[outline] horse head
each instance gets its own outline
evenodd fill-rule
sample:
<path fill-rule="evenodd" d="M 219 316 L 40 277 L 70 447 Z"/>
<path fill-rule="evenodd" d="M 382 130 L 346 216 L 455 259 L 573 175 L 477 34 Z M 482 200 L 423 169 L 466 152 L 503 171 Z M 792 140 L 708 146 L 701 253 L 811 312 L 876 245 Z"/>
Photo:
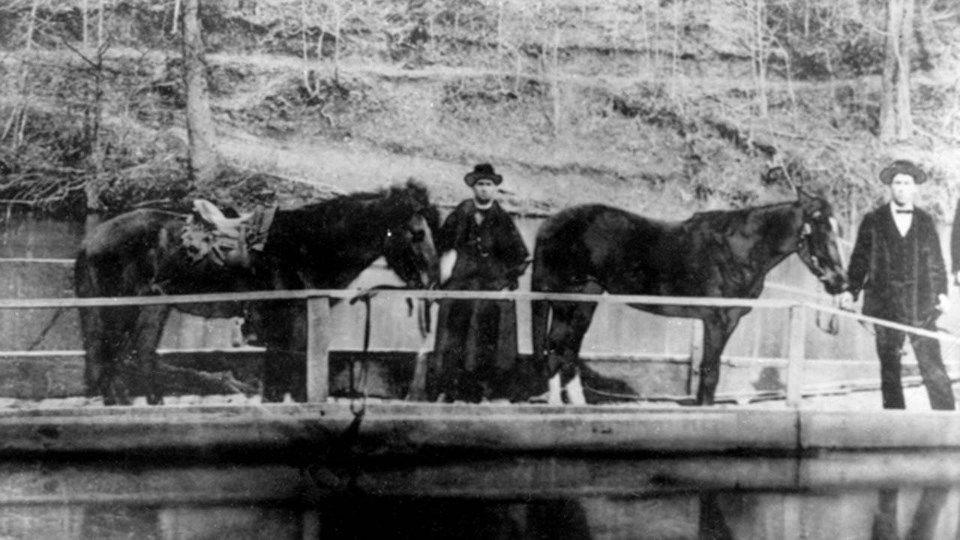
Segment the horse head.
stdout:
<path fill-rule="evenodd" d="M 390 213 L 391 217 L 384 242 L 383 249 L 388 266 L 411 288 L 431 288 L 439 282 L 439 259 L 434 243 L 434 236 L 439 227 L 439 213 L 435 206 L 431 205 L 427 189 L 422 184 L 410 179 L 405 185 L 391 187 L 387 196 L 387 202 L 391 209 Z"/>
<path fill-rule="evenodd" d="M 802 210 L 802 217 L 797 246 L 797 254 L 810 270 L 823 284 L 829 294 L 838 294 L 849 288 L 845 268 L 845 262 L 839 244 L 840 229 L 831 206 L 826 200 L 800 192 L 798 205 Z"/>

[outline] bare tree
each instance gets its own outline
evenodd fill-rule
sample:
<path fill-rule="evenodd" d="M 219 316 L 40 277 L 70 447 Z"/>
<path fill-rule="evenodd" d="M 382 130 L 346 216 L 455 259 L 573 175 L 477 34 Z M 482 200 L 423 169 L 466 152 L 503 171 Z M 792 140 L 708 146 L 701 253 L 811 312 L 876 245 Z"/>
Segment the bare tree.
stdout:
<path fill-rule="evenodd" d="M 37 12 L 39 5 L 39 0 L 32 0 L 31 5 L 24 44 L 24 58 L 21 62 L 18 83 L 18 90 L 21 100 L 20 104 L 14 107 L 0 137 L 0 141 L 6 138 L 9 134 L 12 138 L 12 147 L 16 149 L 23 143 L 23 137 L 28 117 L 28 104 L 29 98 L 28 85 L 30 74 L 30 69 L 28 59 L 33 49 L 36 24 Z"/>
<path fill-rule="evenodd" d="M 186 121 L 190 153 L 189 159 L 191 179 L 195 182 L 211 181 L 219 169 L 219 157 L 215 147 L 215 129 L 208 97 L 208 87 L 205 70 L 206 66 L 199 11 L 200 7 L 200 0 L 185 0 L 182 13 L 183 73 L 186 96 Z"/>
<path fill-rule="evenodd" d="M 754 32 L 754 41 L 752 49 L 753 63 L 753 73 L 755 81 L 759 113 L 760 117 L 767 117 L 769 112 L 766 83 L 767 77 L 767 55 L 766 40 L 767 34 L 765 0 L 755 0 L 753 8 Z"/>
<path fill-rule="evenodd" d="M 882 90 L 880 124 L 880 139 L 885 142 L 908 139 L 912 136 L 914 129 L 910 101 L 910 79 L 911 37 L 913 33 L 914 8 L 915 4 L 914 0 L 887 0 L 887 24 L 885 54 L 882 75 Z"/>
<path fill-rule="evenodd" d="M 561 25 L 563 21 L 560 12 L 559 7 L 554 7 L 552 19 L 551 23 L 552 27 L 552 41 L 551 46 L 552 60 L 551 73 L 552 77 L 551 92 L 553 109 L 552 116 L 552 120 L 554 135 L 554 139 L 559 139 L 562 135 L 563 130 L 562 83 L 560 60 Z"/>
<path fill-rule="evenodd" d="M 95 57 L 90 59 L 86 30 L 88 6 L 85 1 L 83 7 L 84 11 L 83 18 L 84 29 L 83 36 L 83 51 L 79 54 L 91 67 L 94 77 L 94 94 L 88 102 L 86 117 L 86 136 L 90 144 L 90 151 L 89 160 L 91 167 L 90 175 L 84 184 L 84 192 L 86 200 L 86 213 L 85 230 L 89 232 L 100 223 L 102 210 L 100 200 L 101 175 L 103 171 L 104 153 L 101 134 L 104 94 L 103 82 L 105 54 L 109 46 L 108 42 L 104 40 L 103 27 L 104 15 L 103 0 L 99 0 L 98 19 L 97 47 Z"/>

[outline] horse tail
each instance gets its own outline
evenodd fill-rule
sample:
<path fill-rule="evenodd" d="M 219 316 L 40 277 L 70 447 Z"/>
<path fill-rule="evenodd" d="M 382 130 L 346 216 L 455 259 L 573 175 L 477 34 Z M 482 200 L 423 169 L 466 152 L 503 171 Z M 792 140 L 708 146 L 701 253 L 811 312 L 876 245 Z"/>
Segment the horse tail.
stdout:
<path fill-rule="evenodd" d="M 85 250 L 81 250 L 78 255 L 74 263 L 73 281 L 75 296 L 80 297 L 86 297 L 90 295 L 90 280 L 88 259 Z"/>
<path fill-rule="evenodd" d="M 75 260 L 73 276 L 74 293 L 77 298 L 87 298 L 99 296 L 95 277 L 95 269 L 85 250 L 81 250 Z M 94 320 L 98 315 L 98 309 L 91 307 L 79 307 L 78 311 L 82 340 L 87 350 L 90 340 L 96 338 L 93 331 Z"/>

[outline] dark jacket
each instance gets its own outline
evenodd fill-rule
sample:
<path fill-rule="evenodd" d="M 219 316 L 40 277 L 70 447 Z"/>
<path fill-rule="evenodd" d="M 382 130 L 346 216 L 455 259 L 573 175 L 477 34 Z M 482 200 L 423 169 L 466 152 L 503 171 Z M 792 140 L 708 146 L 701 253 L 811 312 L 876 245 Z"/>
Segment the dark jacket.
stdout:
<path fill-rule="evenodd" d="M 863 314 L 912 325 L 926 326 L 936 314 L 937 295 L 947 293 L 947 277 L 936 227 L 931 216 L 919 208 L 915 208 L 911 226 L 906 236 L 901 237 L 891 213 L 890 206 L 886 204 L 872 211 L 865 216 L 858 232 L 848 271 L 851 290 L 855 297 L 861 290 L 865 290 Z"/>
<path fill-rule="evenodd" d="M 960 201 L 958 201 L 953 221 L 950 241 L 951 251 L 951 262 L 952 274 L 955 274 L 960 271 Z"/>
<path fill-rule="evenodd" d="M 438 252 L 443 253 L 451 249 L 457 250 L 457 261 L 445 288 L 453 290 L 498 290 L 515 283 L 524 269 L 529 252 L 513 220 L 496 201 L 488 211 L 482 223 L 478 224 L 474 214 L 478 211 L 474 202 L 471 198 L 459 204 L 443 223 L 437 239 Z"/>

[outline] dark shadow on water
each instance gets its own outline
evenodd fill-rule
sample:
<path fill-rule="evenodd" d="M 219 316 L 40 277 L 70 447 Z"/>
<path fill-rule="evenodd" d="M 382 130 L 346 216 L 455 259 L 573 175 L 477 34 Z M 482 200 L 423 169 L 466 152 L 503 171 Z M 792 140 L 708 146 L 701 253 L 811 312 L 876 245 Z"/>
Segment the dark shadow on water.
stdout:
<path fill-rule="evenodd" d="M 719 494 L 712 492 L 705 492 L 700 495 L 700 511 L 698 525 L 700 540 L 732 540 L 734 537 L 730 529 L 720 508 L 718 501 Z"/>
<path fill-rule="evenodd" d="M 936 539 L 938 521 L 949 494 L 949 489 L 942 487 L 930 487 L 923 489 L 908 530 L 905 536 L 901 537 L 899 533 L 898 512 L 899 508 L 900 490 L 895 488 L 881 489 L 878 493 L 878 502 L 870 537 L 875 540 L 930 540 Z"/>
<path fill-rule="evenodd" d="M 593 538 L 582 505 L 575 500 L 550 500 L 523 502 L 489 501 L 474 499 L 384 499 L 364 497 L 351 497 L 328 502 L 322 506 L 321 522 L 324 538 L 350 539 L 389 538 L 483 540 L 584 540 Z"/>
<path fill-rule="evenodd" d="M 853 482 L 856 467 L 865 468 L 866 455 L 841 455 L 821 462 L 773 458 L 626 458 L 617 460 L 542 458 L 368 464 L 337 457 L 332 451 L 325 466 L 283 461 L 159 464 L 150 461 L 46 462 L 8 462 L 0 465 L 0 538 L 112 539 L 116 538 L 202 540 L 218 538 L 283 540 L 328 539 L 494 540 L 667 539 L 727 540 L 757 538 L 916 540 L 958 537 L 958 477 L 951 473 L 954 455 L 874 457 L 878 468 L 889 472 L 886 480 L 878 480 L 877 468 Z M 905 479 L 904 471 L 922 472 L 944 463 L 944 472 Z M 347 433 L 342 452 L 352 443 Z M 912 464 L 897 468 L 903 458 Z"/>

